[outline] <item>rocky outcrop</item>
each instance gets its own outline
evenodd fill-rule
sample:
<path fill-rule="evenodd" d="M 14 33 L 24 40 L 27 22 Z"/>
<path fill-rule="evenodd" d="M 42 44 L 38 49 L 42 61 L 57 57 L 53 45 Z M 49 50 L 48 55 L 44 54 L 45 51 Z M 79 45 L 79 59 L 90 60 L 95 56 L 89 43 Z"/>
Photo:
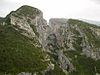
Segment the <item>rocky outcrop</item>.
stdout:
<path fill-rule="evenodd" d="M 28 73 L 23 72 L 21 73 L 17 74 L 19 75 L 32 75 L 32 73 Z M 33 75 L 35 75 L 34 73 Z"/>
<path fill-rule="evenodd" d="M 28 46 L 27 49 L 29 46 L 29 51 L 31 46 L 32 48 L 33 46 L 33 50 L 36 49 L 37 51 L 35 52 L 39 53 L 38 49 L 39 50 L 42 50 L 43 53 L 47 55 L 45 55 L 45 60 L 44 57 L 41 57 L 42 54 L 35 54 L 34 51 L 31 52 L 33 52 L 32 56 L 34 55 L 35 56 L 40 55 L 38 56 L 42 59 L 37 59 L 39 62 L 40 64 L 41 62 L 45 63 L 46 62 L 45 66 L 44 64 L 42 65 L 43 66 L 43 70 L 45 67 L 45 70 L 42 71 L 42 69 L 39 72 L 41 72 L 45 74 L 47 71 L 54 70 L 55 66 L 55 64 L 53 64 L 50 58 L 44 51 L 45 51 L 46 41 L 45 41 L 47 37 L 48 33 L 47 35 L 47 28 L 49 28 L 45 19 L 43 19 L 43 14 L 39 9 L 29 6 L 26 5 L 21 7 L 15 11 L 11 12 L 8 16 L 7 14 L 7 17 L 3 19 L 3 22 L 2 25 L 5 26 L 13 27 L 11 28 L 16 30 L 15 31 L 21 35 L 23 35 L 26 37 L 21 37 L 24 38 L 28 37 L 27 38 L 28 42 L 26 41 L 28 43 L 30 43 L 26 45 Z M 38 74 L 38 71 L 34 72 L 36 71 L 33 72 L 33 73 L 22 72 L 17 75 L 36 75 Z M 36 62 L 38 61 L 34 60 L 33 64 L 32 62 L 33 65 L 31 66 L 34 66 L 34 63 L 35 61 L 35 64 L 37 64 Z M 26 49 L 24 50 L 26 51 L 28 50 Z M 22 52 L 24 55 L 24 51 Z M 38 70 L 37 67 L 35 68 Z M 34 58 L 35 58 L 37 57 L 32 57 Z M 42 67 L 40 65 L 41 69 Z M 18 53 L 21 54 L 20 52 Z M 20 55 L 19 57 L 21 58 Z M 32 61 L 30 58 L 29 59 Z M 20 49 L 18 50 L 20 51 Z M 26 66 L 25 64 L 24 66 Z M 8 75 L 10 75 L 9 73 Z M 28 59 L 28 56 L 27 57 Z"/>
<path fill-rule="evenodd" d="M 55 59 L 62 69 L 66 72 L 67 71 L 71 71 L 69 72 L 74 71 L 75 71 L 75 69 L 73 65 L 70 61 L 70 58 L 66 57 L 63 52 L 64 48 L 65 48 L 64 45 L 64 41 L 68 35 L 69 34 L 69 37 L 71 34 L 69 33 L 67 35 L 66 31 L 68 27 L 67 21 L 69 20 L 65 19 L 59 19 L 53 18 L 55 19 L 50 19 L 49 25 L 51 29 L 51 32 L 49 34 L 47 39 L 48 43 L 47 47 L 48 47 L 50 53 L 54 55 L 55 56 L 57 56 L 53 59 Z M 70 48 L 72 48 L 72 45 L 68 43 Z M 68 37 L 70 39 L 72 38 Z"/>
<path fill-rule="evenodd" d="M 48 26 L 46 21 L 47 20 L 43 19 L 43 13 L 39 10 L 33 7 L 31 7 L 26 5 L 24 6 L 23 6 L 15 11 L 14 11 L 9 14 L 10 20 L 10 24 L 14 26 L 16 30 L 21 31 L 21 35 L 22 34 L 30 38 L 35 38 L 35 40 L 39 41 L 39 43 L 43 46 L 37 45 L 37 47 L 43 47 L 43 51 L 44 50 L 46 49 L 44 48 L 46 45 L 46 41 L 45 41 L 47 37 L 48 33 L 47 35 L 47 30 Z M 28 12 L 27 11 L 33 12 L 31 14 Z M 36 47 L 36 44 L 35 45 Z"/>
<path fill-rule="evenodd" d="M 60 67 L 65 70 L 67 71 L 71 71 L 69 72 L 74 71 L 75 71 L 75 69 L 73 65 L 70 61 L 70 58 L 66 57 L 63 53 L 62 51 L 57 51 L 58 59 L 58 64 L 60 64 Z"/>
<path fill-rule="evenodd" d="M 84 54 L 88 57 L 90 57 L 97 60 L 98 59 L 100 59 L 100 48 L 97 44 L 96 46 L 96 42 L 97 40 L 99 44 L 99 37 L 100 37 L 99 33 L 100 29 L 98 27 L 94 26 L 94 27 L 91 25 L 87 26 L 89 25 L 85 26 L 87 25 L 80 25 L 76 24 L 78 23 L 77 21 L 75 25 L 75 23 L 69 22 L 71 20 L 63 19 L 59 19 L 53 18 L 55 19 L 50 19 L 50 23 L 49 23 L 52 30 L 52 34 L 55 34 L 57 41 L 57 45 L 58 43 L 59 47 L 63 47 L 63 50 L 67 51 L 65 50 L 67 50 L 71 51 L 69 50 L 77 50 L 78 46 L 83 52 L 83 54 Z M 91 42 L 92 39 L 94 42 Z M 86 30 L 87 28 L 88 30 L 88 31 Z M 92 38 L 91 39 L 91 40 L 88 39 Z"/>
<path fill-rule="evenodd" d="M 89 23 L 83 23 L 85 22 L 69 19 L 70 20 L 62 18 L 61 19 L 55 18 L 50 19 L 49 24 L 48 26 L 47 23 L 45 19 L 43 17 L 43 13 L 39 10 L 36 8 L 35 8 L 28 6 L 24 5 L 26 6 L 23 6 L 17 10 L 12 12 L 6 17 L 2 23 L 3 26 L 9 25 L 17 31 L 21 33 L 19 34 L 26 36 L 28 39 L 29 37 L 29 43 L 36 48 L 42 49 L 43 52 L 46 53 L 44 61 L 43 59 L 42 60 L 41 58 L 42 62 L 48 62 L 46 69 L 42 71 L 32 73 L 22 72 L 17 75 L 38 75 L 39 73 L 39 72 L 44 75 L 48 72 L 51 71 L 55 70 L 56 64 L 67 74 L 73 72 L 77 72 L 76 64 L 81 60 L 81 59 L 77 57 L 81 57 L 85 55 L 87 57 L 89 57 L 93 59 L 98 60 L 100 59 L 100 38 L 100 28 L 93 25 L 87 24 Z M 73 64 L 73 59 L 75 62 L 75 64 Z M 96 75 L 99 75 L 97 72 Z M 4 74 L 7 75 L 11 75 L 9 74 Z M 69 53 L 73 52 L 72 53 L 72 54 Z M 38 55 L 40 54 L 35 54 Z M 30 45 L 29 47 L 31 47 Z M 22 53 L 24 53 L 23 51 Z M 41 56 L 40 57 L 42 58 Z M 54 62 L 55 61 L 57 62 Z"/>
<path fill-rule="evenodd" d="M 67 69 L 67 72 L 76 71 L 76 70 L 72 63 L 71 64 L 72 60 L 71 62 L 72 59 L 68 57 L 68 55 L 64 52 L 72 51 L 73 53 L 73 51 L 77 53 L 78 51 L 78 55 L 87 55 L 85 56 L 90 57 L 96 60 L 100 59 L 100 47 L 97 45 L 96 45 L 96 41 L 98 41 L 97 43 L 100 43 L 98 38 L 100 37 L 99 35 L 99 31 L 100 29 L 95 26 L 90 25 L 89 26 L 86 22 L 84 26 L 84 23 L 82 21 L 72 20 L 62 19 L 52 18 L 51 20 L 50 18 L 49 25 L 51 30 L 52 31 L 47 34 L 49 34 L 47 40 L 48 44 L 47 45 L 47 49 L 49 50 L 48 52 L 52 54 L 54 57 L 54 58 L 56 61 L 65 72 Z M 77 60 L 77 54 L 76 54 L 74 56 Z M 93 41 L 95 42 L 90 42 Z M 81 24 L 83 23 L 83 25 Z"/>
<path fill-rule="evenodd" d="M 35 34 L 33 30 L 30 26 L 30 23 L 28 23 L 26 17 L 21 17 L 24 19 L 17 18 L 19 17 L 13 16 L 16 14 L 16 15 L 18 15 L 15 13 L 11 14 L 10 20 L 11 18 L 11 24 L 15 26 L 17 26 L 21 29 L 27 32 L 22 32 L 22 34 L 30 38 L 35 37 Z"/>

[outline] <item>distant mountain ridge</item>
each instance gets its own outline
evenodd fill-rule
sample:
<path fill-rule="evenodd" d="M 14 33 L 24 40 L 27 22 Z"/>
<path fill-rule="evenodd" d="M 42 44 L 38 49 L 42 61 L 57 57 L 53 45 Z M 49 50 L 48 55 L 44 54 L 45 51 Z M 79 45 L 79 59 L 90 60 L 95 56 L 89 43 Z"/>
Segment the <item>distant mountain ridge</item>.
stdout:
<path fill-rule="evenodd" d="M 100 26 L 100 21 L 96 21 L 84 19 L 78 19 L 84 21 L 85 22 L 89 22 L 87 23 L 94 24 Z"/>

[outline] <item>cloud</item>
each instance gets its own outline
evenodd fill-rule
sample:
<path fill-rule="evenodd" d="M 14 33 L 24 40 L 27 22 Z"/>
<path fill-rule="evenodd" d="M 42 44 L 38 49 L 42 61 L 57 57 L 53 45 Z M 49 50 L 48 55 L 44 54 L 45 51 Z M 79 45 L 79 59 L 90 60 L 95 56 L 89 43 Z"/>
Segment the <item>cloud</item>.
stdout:
<path fill-rule="evenodd" d="M 17 9 L 20 5 L 19 3 L 21 2 L 18 3 L 17 1 L 19 0 L 16 1 L 8 0 L 0 0 L 0 16 L 4 17 L 12 11 Z"/>
<path fill-rule="evenodd" d="M 98 10 L 100 10 L 100 6 L 97 6 L 100 4 L 100 0 L 0 0 L 0 16 L 3 16 L 4 17 L 12 11 L 13 11 L 22 6 L 23 5 L 28 5 L 38 8 L 42 11 L 43 11 L 44 15 L 44 18 L 48 20 L 50 19 L 48 18 L 57 17 L 72 18 L 84 18 L 92 20 L 100 20 L 100 16 L 99 15 L 100 11 Z"/>
<path fill-rule="evenodd" d="M 96 3 L 96 4 L 100 4 L 100 0 L 90 0 L 92 1 Z"/>

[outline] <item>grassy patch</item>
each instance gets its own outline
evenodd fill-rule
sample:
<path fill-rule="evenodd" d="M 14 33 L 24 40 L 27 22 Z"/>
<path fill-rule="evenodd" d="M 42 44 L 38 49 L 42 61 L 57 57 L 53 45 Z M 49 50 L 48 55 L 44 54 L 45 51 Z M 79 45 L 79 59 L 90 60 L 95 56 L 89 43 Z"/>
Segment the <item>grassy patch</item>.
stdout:
<path fill-rule="evenodd" d="M 30 26 L 31 26 L 34 32 L 37 36 L 38 37 L 39 37 L 39 33 L 38 33 L 35 25 L 31 24 Z"/>
<path fill-rule="evenodd" d="M 75 51 L 68 51 L 63 53 L 67 54 L 65 55 L 67 56 L 71 58 L 72 58 L 72 62 L 75 68 L 76 68 L 76 72 L 72 72 L 68 74 L 71 75 L 95 75 L 96 73 L 100 73 L 100 65 L 99 67 L 100 63 L 100 60 L 96 61 L 90 58 L 85 57 L 87 56 L 79 55 L 79 52 Z M 77 58 L 75 58 L 75 55 L 77 55 Z"/>
<path fill-rule="evenodd" d="M 20 34 L 20 32 L 19 32 L 14 29 L 13 29 L 11 25 L 3 26 L 0 25 L 0 72 L 7 73 L 12 73 L 14 74 L 22 72 L 38 72 L 42 71 L 46 69 L 48 65 L 48 62 L 45 62 L 43 61 L 46 55 L 43 51 L 42 53 L 42 50 L 38 48 L 36 48 L 29 42 L 32 41 L 28 38 Z"/>
<path fill-rule="evenodd" d="M 37 16 L 35 15 L 39 15 L 40 13 L 40 11 L 36 8 L 29 6 L 25 5 L 21 7 L 17 10 L 17 14 L 21 16 L 25 16 L 29 17 L 33 19 Z"/>

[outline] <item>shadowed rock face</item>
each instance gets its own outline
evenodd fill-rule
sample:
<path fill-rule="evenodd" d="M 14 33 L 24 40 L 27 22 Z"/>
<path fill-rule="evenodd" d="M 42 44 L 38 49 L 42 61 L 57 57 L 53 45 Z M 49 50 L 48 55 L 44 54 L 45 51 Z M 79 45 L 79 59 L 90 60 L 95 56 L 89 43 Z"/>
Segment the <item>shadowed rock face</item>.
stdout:
<path fill-rule="evenodd" d="M 88 57 L 89 57 L 93 58 L 97 60 L 98 59 L 100 59 L 99 54 L 100 56 L 100 47 L 95 44 L 97 44 L 96 41 L 98 41 L 98 43 L 100 43 L 99 40 L 100 35 L 99 34 L 100 28 L 90 24 L 90 25 L 87 23 L 81 21 L 75 20 L 59 19 L 53 18 L 55 19 L 50 19 L 50 22 L 49 22 L 51 29 L 52 33 L 51 34 L 55 35 L 55 36 L 57 40 L 57 42 L 56 42 L 59 46 L 63 47 L 64 50 L 74 50 L 74 51 L 78 49 L 76 48 L 80 48 L 80 52 L 81 50 L 83 55 L 84 54 Z M 92 40 L 89 41 L 90 37 Z M 95 42 L 91 42 L 91 41 L 95 41 Z M 65 44 L 66 46 L 66 47 L 64 46 Z M 77 47 L 75 46 L 76 44 L 77 46 Z M 83 26 L 82 24 L 83 22 Z"/>
<path fill-rule="evenodd" d="M 2 68 L 3 71 L 4 69 L 4 73 L 0 73 L 0 74 L 4 75 L 2 74 L 6 75 L 6 72 L 8 72 L 8 74 L 7 75 L 13 75 L 11 74 L 15 73 L 19 75 L 35 75 L 40 74 L 38 73 L 44 74 L 50 70 L 54 70 L 55 69 L 55 65 L 51 60 L 50 56 L 45 52 L 43 51 L 46 43 L 46 28 L 48 28 L 46 21 L 46 20 L 43 19 L 43 13 L 39 10 L 36 8 L 25 5 L 21 7 L 15 11 L 12 12 L 4 18 L 0 24 L 0 42 L 0 60 L 1 58 L 0 66 L 3 67 L 3 63 L 5 65 L 6 63 L 6 67 L 4 66 L 6 68 Z M 2 54 L 3 50 L 7 52 L 7 54 Z M 3 42 L 2 41 L 2 40 L 6 40 L 7 43 Z M 11 67 L 12 65 L 12 68 L 10 69 L 7 68 Z M 14 64 L 17 65 L 19 66 L 14 66 Z M 60 67 L 57 68 L 61 69 Z M 8 60 L 8 61 L 6 60 L 7 58 Z M 9 53 L 11 52 L 12 54 Z M 10 60 L 10 64 L 9 62 Z M 3 36 L 4 35 L 6 36 Z M 14 45 L 16 46 L 13 46 Z M 4 48 L 5 47 L 7 48 Z M 9 50 L 11 51 L 8 51 Z M 15 51 L 12 51 L 13 50 Z M 4 60 L 6 61 L 3 61 Z"/>
<path fill-rule="evenodd" d="M 61 68 L 66 69 L 70 71 L 76 71 L 75 66 L 72 65 L 75 63 L 70 63 L 75 60 L 73 60 L 72 56 L 73 56 L 77 59 L 78 58 L 80 58 L 80 54 L 82 56 L 84 56 L 85 54 L 86 58 L 89 57 L 95 60 L 100 60 L 100 46 L 99 48 L 100 39 L 97 37 L 100 37 L 99 33 L 100 27 L 98 27 L 94 25 L 90 24 L 77 20 L 69 19 L 70 20 L 65 19 L 61 19 L 54 18 L 50 19 L 49 24 L 49 25 L 51 29 L 50 35 L 48 37 L 48 44 L 47 46 L 51 54 L 52 54 L 56 57 L 54 57 L 58 64 L 60 64 Z M 71 57 L 71 54 L 68 53 L 72 53 L 72 55 Z M 95 42 L 98 41 L 97 43 Z"/>
<path fill-rule="evenodd" d="M 52 54 L 56 55 L 57 56 L 56 60 L 59 65 L 60 63 L 61 68 L 63 68 L 65 70 L 69 68 L 69 71 L 75 71 L 75 69 L 71 62 L 70 62 L 69 58 L 65 56 L 63 52 L 64 48 L 64 41 L 66 38 L 66 33 L 67 35 L 66 30 L 66 29 L 68 25 L 67 21 L 68 23 L 68 20 L 67 19 L 63 19 L 57 18 L 59 19 L 55 18 L 52 18 L 51 20 L 50 18 L 49 25 L 51 29 L 51 32 L 49 36 L 48 37 L 49 42 L 48 43 L 49 46 L 48 46 Z"/>
<path fill-rule="evenodd" d="M 90 73 L 87 75 L 92 75 L 99 74 L 100 71 L 97 69 L 100 69 L 98 65 L 100 61 L 100 38 L 100 27 L 77 20 L 71 19 L 58 18 L 54 18 L 50 19 L 49 24 L 48 26 L 47 23 L 45 19 L 43 17 L 43 13 L 39 9 L 25 5 L 21 7 L 15 11 L 11 12 L 6 18 L 2 19 L 2 21 L 0 24 L 1 27 L 0 32 L 3 37 L 0 36 L 1 39 L 4 40 L 9 41 L 11 42 L 7 42 L 7 45 L 3 44 L 6 43 L 1 41 L 0 46 L 0 48 L 3 52 L 2 52 L 0 57 L 3 58 L 7 58 L 7 53 L 4 57 L 2 53 L 8 50 L 10 47 L 12 51 L 10 52 L 17 51 L 12 55 L 16 55 L 19 59 L 23 59 L 22 60 L 18 60 L 19 62 L 24 61 L 26 61 L 26 63 L 29 59 L 29 62 L 21 65 L 19 66 L 26 66 L 24 67 L 30 66 L 28 65 L 34 66 L 34 64 L 39 65 L 41 66 L 35 67 L 37 71 L 30 71 L 30 67 L 29 69 L 28 67 L 29 71 L 24 70 L 23 72 L 17 73 L 17 75 L 52 75 L 63 75 L 73 73 L 73 75 L 80 75 Z M 8 46 L 6 50 L 3 46 L 4 45 L 6 46 L 11 45 L 9 48 Z M 12 33 L 10 29 L 11 28 L 9 28 L 10 26 L 13 31 Z M 9 52 L 11 51 L 8 51 L 8 56 L 10 57 Z M 19 38 L 17 37 L 18 35 L 17 33 L 19 33 Z M 14 60 L 16 60 L 16 58 L 11 58 Z M 16 64 L 12 61 L 9 62 Z M 25 42 L 23 44 L 23 38 Z M 8 28 L 9 29 L 5 29 L 7 26 Z M 5 30 L 3 30 L 3 26 L 4 27 Z M 23 46 L 18 46 L 21 44 Z M 13 64 L 9 64 L 7 66 L 11 65 Z M 15 68 L 11 71 L 15 70 L 16 66 Z M 12 46 L 15 44 L 15 47 Z M 92 74 L 91 70 L 92 71 L 94 72 Z M 11 75 L 9 74 L 4 74 L 7 75 Z M 35 58 L 36 56 L 38 59 Z M 13 38 L 13 39 L 10 38 L 14 37 Z M 0 64 L 1 66 L 3 65 L 1 64 Z M 92 66 L 92 70 L 91 67 L 90 66 Z M 15 50 L 18 49 L 20 50 Z M 30 58 L 33 57 L 32 59 Z M 7 32 L 8 30 L 8 34 Z M 32 50 L 33 48 L 33 52 Z M 39 53 L 38 51 L 39 49 Z M 26 52 L 26 56 L 25 54 Z M 24 56 L 24 60 L 23 58 Z"/>
<path fill-rule="evenodd" d="M 4 17 L 0 17 L 0 20 L 4 19 L 2 18 Z"/>

